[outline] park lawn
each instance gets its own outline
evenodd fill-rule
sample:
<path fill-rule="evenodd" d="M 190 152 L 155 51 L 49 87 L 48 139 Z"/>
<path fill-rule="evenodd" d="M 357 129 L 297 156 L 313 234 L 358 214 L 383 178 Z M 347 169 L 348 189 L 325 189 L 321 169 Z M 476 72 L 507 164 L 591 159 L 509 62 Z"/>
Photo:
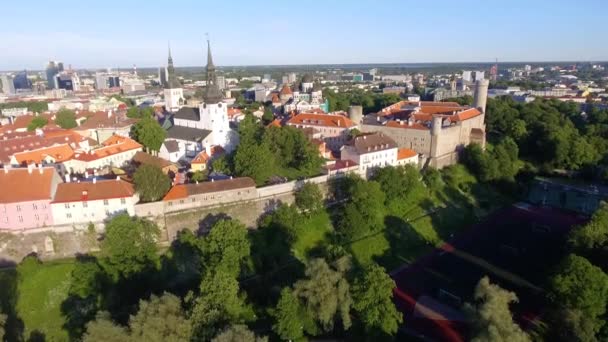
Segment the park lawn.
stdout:
<path fill-rule="evenodd" d="M 74 260 L 63 260 L 65 261 L 50 262 L 38 265 L 37 267 L 29 268 L 20 272 L 19 297 L 17 304 L 17 312 L 19 316 L 23 321 L 25 328 L 25 332 L 24 336 L 29 336 L 32 331 L 37 331 L 45 335 L 46 341 L 65 341 L 69 339 L 67 331 L 63 330 L 64 319 L 61 310 L 61 304 L 67 298 L 70 285 L 71 273 L 74 267 Z"/>
<path fill-rule="evenodd" d="M 295 257 L 302 261 L 307 260 L 310 251 L 311 251 L 318 247 L 326 241 L 333 229 L 329 215 L 326 211 L 321 211 L 321 212 L 314 214 L 304 222 L 303 221 L 300 228 L 302 231 L 299 235 L 297 240 L 293 243 L 292 248 Z"/>

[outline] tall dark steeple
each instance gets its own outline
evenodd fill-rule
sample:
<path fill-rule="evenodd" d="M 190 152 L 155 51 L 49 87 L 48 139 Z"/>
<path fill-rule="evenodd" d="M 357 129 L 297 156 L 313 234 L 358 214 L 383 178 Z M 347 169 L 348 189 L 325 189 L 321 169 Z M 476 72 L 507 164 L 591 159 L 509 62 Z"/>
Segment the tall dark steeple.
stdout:
<path fill-rule="evenodd" d="M 212 55 L 210 45 L 210 41 L 207 39 L 208 47 L 207 64 L 206 69 L 207 83 L 205 92 L 204 97 L 205 103 L 210 104 L 214 104 L 222 101 L 223 96 L 217 84 L 217 79 L 216 74 L 215 67 L 213 63 Z"/>
<path fill-rule="evenodd" d="M 181 88 L 181 85 L 179 81 L 176 76 L 172 58 L 171 53 L 170 44 L 168 47 L 168 52 L 167 75 L 168 79 L 167 84 L 163 86 L 165 86 L 165 88 L 172 89 Z"/>

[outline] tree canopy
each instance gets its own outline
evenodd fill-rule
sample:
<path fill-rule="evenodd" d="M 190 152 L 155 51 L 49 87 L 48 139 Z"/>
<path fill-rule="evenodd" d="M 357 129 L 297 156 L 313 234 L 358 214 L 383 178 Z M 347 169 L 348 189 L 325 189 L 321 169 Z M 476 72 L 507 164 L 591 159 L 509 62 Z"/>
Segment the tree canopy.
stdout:
<path fill-rule="evenodd" d="M 384 218 L 386 211 L 385 204 L 385 195 L 379 183 L 375 181 L 364 181 L 360 178 L 356 178 L 348 185 L 347 194 L 348 200 L 341 213 L 341 219 L 338 226 L 338 231 L 342 238 L 351 241 L 380 230 L 384 225 Z"/>
<path fill-rule="evenodd" d="M 64 129 L 71 129 L 77 127 L 76 117 L 74 111 L 63 108 L 62 107 L 55 115 L 55 124 Z"/>
<path fill-rule="evenodd" d="M 488 276 L 482 278 L 476 286 L 474 296 L 475 302 L 466 307 L 473 321 L 473 332 L 472 341 L 477 342 L 503 341 L 524 342 L 531 341 L 530 337 L 514 322 L 509 307 L 510 304 L 517 301 L 517 296 L 512 292 L 507 291 L 494 284 L 490 284 Z"/>
<path fill-rule="evenodd" d="M 159 201 L 168 192 L 171 187 L 171 182 L 167 175 L 165 175 L 159 167 L 147 164 L 148 165 L 142 165 L 138 167 L 133 176 L 133 180 L 136 190 L 140 197 L 141 201 L 146 202 Z"/>
<path fill-rule="evenodd" d="M 37 129 L 37 128 L 41 128 L 47 125 L 48 124 L 48 120 L 46 118 L 39 116 L 37 116 L 32 119 L 32 121 L 28 124 L 27 129 L 29 131 L 33 131 Z"/>
<path fill-rule="evenodd" d="M 258 337 L 243 324 L 230 325 L 231 326 L 223 331 L 211 340 L 213 342 L 266 342 L 268 339 L 265 337 Z"/>
<path fill-rule="evenodd" d="M 145 117 L 132 126 L 131 134 L 133 138 L 140 143 L 150 151 L 159 151 L 161 146 L 164 141 L 166 137 L 166 132 L 160 125 L 156 119 L 152 117 Z"/>
<path fill-rule="evenodd" d="M 573 254 L 565 258 L 559 268 L 559 272 L 552 277 L 550 281 L 551 287 L 551 296 L 554 302 L 560 307 L 573 310 L 578 310 L 593 327 L 593 331 L 596 333 L 604 326 L 605 322 L 601 317 L 605 314 L 608 301 L 608 276 L 599 268 L 590 263 L 587 259 Z"/>
<path fill-rule="evenodd" d="M 368 331 L 372 331 L 377 329 L 386 334 L 391 335 L 395 334 L 403 320 L 402 315 L 396 308 L 392 300 L 393 290 L 396 286 L 394 282 L 381 266 L 372 262 L 364 271 L 362 275 L 355 280 L 352 288 L 353 306 Z"/>
<path fill-rule="evenodd" d="M 159 230 L 155 223 L 142 218 L 132 217 L 125 213 L 116 216 L 109 221 L 106 225 L 106 232 L 101 245 L 101 253 L 103 257 L 103 263 L 106 271 L 116 277 L 127 277 L 140 272 L 149 267 L 154 267 L 158 261 L 158 252 L 156 242 L 159 235 Z"/>
<path fill-rule="evenodd" d="M 313 213 L 323 208 L 323 196 L 320 189 L 318 185 L 310 182 L 306 182 L 296 191 L 295 196 L 295 204 L 300 210 Z"/>
<path fill-rule="evenodd" d="M 350 286 L 346 278 L 345 274 L 350 268 L 350 260 L 346 258 L 341 259 L 335 263 L 333 268 L 323 259 L 316 258 L 310 261 L 306 268 L 306 279 L 300 280 L 294 284 L 294 294 L 301 299 L 308 315 L 314 319 L 318 323 L 321 330 L 327 332 L 333 330 L 336 319 L 339 318 L 346 331 L 351 325 L 350 310 L 352 303 L 352 299 L 350 293 Z"/>

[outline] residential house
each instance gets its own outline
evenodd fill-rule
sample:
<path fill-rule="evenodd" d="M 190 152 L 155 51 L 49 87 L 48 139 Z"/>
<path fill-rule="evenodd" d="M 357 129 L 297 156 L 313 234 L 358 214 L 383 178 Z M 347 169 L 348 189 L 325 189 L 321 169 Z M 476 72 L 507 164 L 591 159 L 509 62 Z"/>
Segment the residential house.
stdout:
<path fill-rule="evenodd" d="M 173 163 L 177 163 L 181 158 L 183 154 L 180 150 L 179 142 L 176 140 L 165 140 L 161 147 L 159 151 L 159 157 L 163 159 L 167 160 Z"/>
<path fill-rule="evenodd" d="M 119 177 L 114 180 L 98 180 L 94 179 L 90 182 L 68 183 L 59 184 L 53 200 L 51 203 L 51 207 L 54 219 L 54 224 L 61 225 L 102 221 L 116 214 L 125 212 L 131 215 L 135 215 L 134 205 L 138 202 L 139 198 L 132 184 L 122 180 Z"/>
<path fill-rule="evenodd" d="M 175 211 L 188 209 L 212 204 L 214 205 L 233 202 L 251 200 L 257 198 L 257 192 L 254 180 L 248 177 L 235 178 L 198 183 L 182 184 L 173 186 L 163 199 L 165 205 L 166 211 Z"/>
<path fill-rule="evenodd" d="M 149 154 L 142 151 L 139 151 L 134 154 L 132 161 L 138 166 L 141 165 L 151 165 L 155 166 L 159 168 L 166 174 L 172 173 L 174 174 L 178 172 L 178 165 L 166 159 Z"/>
<path fill-rule="evenodd" d="M 397 153 L 398 149 L 395 141 L 383 133 L 373 133 L 369 134 L 363 134 L 356 137 L 347 142 L 341 149 L 341 160 L 351 160 L 358 164 L 361 171 L 369 175 L 372 173 L 374 168 L 392 165 L 397 165 Z"/>
<path fill-rule="evenodd" d="M 49 226 L 54 224 L 51 207 L 50 203 L 54 196 L 58 185 L 62 180 L 54 168 L 50 167 L 35 166 L 31 164 L 26 168 L 9 168 L 6 164 L 0 174 L 0 230 L 5 231 L 18 231 Z"/>
<path fill-rule="evenodd" d="M 350 130 L 357 128 L 357 125 L 347 117 L 342 115 L 311 113 L 301 113 L 290 118 L 285 124 L 299 128 L 311 128 L 318 132 L 321 138 L 325 141 L 328 148 L 332 150 L 337 151 L 343 146 L 350 137 Z"/>

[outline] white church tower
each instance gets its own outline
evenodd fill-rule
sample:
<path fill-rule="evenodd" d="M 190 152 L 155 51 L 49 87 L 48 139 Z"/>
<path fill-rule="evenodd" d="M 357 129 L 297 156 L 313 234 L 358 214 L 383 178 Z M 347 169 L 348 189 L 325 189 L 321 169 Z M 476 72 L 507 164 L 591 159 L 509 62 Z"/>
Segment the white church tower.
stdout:
<path fill-rule="evenodd" d="M 175 74 L 175 70 L 173 64 L 170 47 L 169 46 L 168 54 L 167 77 L 167 81 L 165 85 L 164 83 L 164 88 L 163 92 L 164 96 L 166 110 L 170 112 L 174 112 L 178 110 L 182 107 L 184 103 L 183 90 L 180 83 L 177 78 Z"/>
<path fill-rule="evenodd" d="M 234 138 L 234 132 L 230 129 L 227 111 L 227 106 L 223 101 L 223 95 L 218 86 L 216 72 L 212 57 L 209 40 L 208 41 L 208 53 L 206 70 L 207 82 L 204 94 L 204 102 L 199 106 L 201 129 L 211 130 L 213 145 L 221 146 L 228 151 L 232 151 L 236 146 L 236 142 Z"/>

